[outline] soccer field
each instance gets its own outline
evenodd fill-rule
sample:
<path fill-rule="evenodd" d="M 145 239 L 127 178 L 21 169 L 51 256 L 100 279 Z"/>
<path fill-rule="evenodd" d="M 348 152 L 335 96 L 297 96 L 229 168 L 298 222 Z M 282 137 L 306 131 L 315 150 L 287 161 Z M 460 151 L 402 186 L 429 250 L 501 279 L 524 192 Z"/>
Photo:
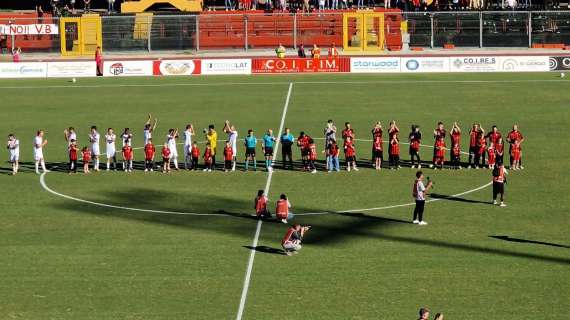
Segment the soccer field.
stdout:
<path fill-rule="evenodd" d="M 80 79 L 74 84 L 67 79 L 0 81 L 1 135 L 16 134 L 20 142 L 22 171 L 12 177 L 6 149 L 1 153 L 0 184 L 2 190 L 0 234 L 0 319 L 413 319 L 422 305 L 445 314 L 446 319 L 567 319 L 570 302 L 570 240 L 568 235 L 570 203 L 567 181 L 570 82 L 552 73 L 514 74 L 354 75 L 264 76 Z M 239 130 L 238 161 L 244 162 L 243 138 L 251 127 L 259 139 L 269 127 L 277 134 L 282 123 L 297 136 L 301 130 L 317 138 L 320 166 L 324 160 L 323 132 L 327 119 L 334 119 L 340 131 L 345 121 L 350 121 L 355 131 L 359 172 L 326 173 L 321 166 L 318 174 L 277 169 L 270 175 L 265 170 L 260 146 L 257 150 L 258 171 L 143 173 L 107 172 L 67 175 L 67 146 L 62 131 L 69 126 L 76 127 L 80 147 L 86 146 L 90 126 L 97 125 L 102 135 L 109 126 L 119 135 L 124 127 L 131 127 L 137 165 L 143 160 L 143 125 L 149 112 L 159 120 L 154 136 L 158 151 L 170 127 L 182 130 L 188 122 L 194 124 L 201 150 L 204 146 L 202 129 L 213 123 L 221 140 L 223 123 L 228 118 Z M 431 160 L 432 131 L 440 120 L 449 131 L 454 120 L 462 127 L 462 151 L 468 151 L 469 127 L 479 121 L 487 131 L 494 124 L 505 136 L 516 122 L 524 135 L 524 171 L 509 171 L 504 208 L 491 205 L 491 170 L 423 170 L 436 184 L 426 206 L 427 227 L 412 224 L 411 188 L 416 170 L 408 167 L 407 145 L 402 145 L 403 169 L 376 171 L 370 167 L 371 129 L 380 120 L 386 131 L 389 120 L 396 120 L 404 143 L 412 124 L 420 125 L 423 133 L 422 160 Z M 254 219 L 253 201 L 258 189 L 268 189 L 271 212 L 280 193 L 288 194 L 296 217 L 290 222 L 312 225 L 299 254 L 288 257 L 279 250 L 288 225 Z M 44 152 L 50 173 L 35 175 L 32 144 L 37 129 L 43 129 L 48 142 Z M 294 148 L 294 160 L 300 161 L 299 148 Z"/>

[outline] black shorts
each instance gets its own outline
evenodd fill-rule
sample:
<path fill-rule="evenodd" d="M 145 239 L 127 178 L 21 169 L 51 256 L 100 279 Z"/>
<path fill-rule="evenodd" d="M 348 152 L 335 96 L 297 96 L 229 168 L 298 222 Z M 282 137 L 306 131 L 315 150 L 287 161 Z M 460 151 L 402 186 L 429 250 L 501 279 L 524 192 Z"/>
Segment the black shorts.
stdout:
<path fill-rule="evenodd" d="M 493 183 L 493 194 L 504 194 L 504 183 L 494 182 Z"/>
<path fill-rule="evenodd" d="M 301 149 L 301 153 L 302 157 L 307 157 L 309 154 L 309 150 L 305 149 Z"/>
<path fill-rule="evenodd" d="M 372 155 L 373 153 L 373 158 L 377 159 L 378 158 L 383 159 L 383 151 L 381 150 L 373 150 Z"/>
<path fill-rule="evenodd" d="M 271 147 L 267 147 L 265 148 L 264 149 L 264 154 L 266 157 L 273 156 L 273 148 Z"/>
<path fill-rule="evenodd" d="M 479 153 L 479 150 L 480 148 L 476 146 L 470 146 L 469 151 L 470 154 L 475 155 Z"/>
<path fill-rule="evenodd" d="M 246 157 L 254 157 L 256 156 L 255 149 L 256 148 L 246 148 Z"/>
<path fill-rule="evenodd" d="M 346 162 L 351 162 L 355 161 L 355 157 L 353 156 L 346 156 Z"/>
<path fill-rule="evenodd" d="M 232 160 L 225 160 L 225 167 L 226 169 L 230 169 L 232 166 Z"/>
<path fill-rule="evenodd" d="M 413 149 L 414 148 L 409 148 L 409 155 L 417 155 L 419 154 L 419 150 Z"/>

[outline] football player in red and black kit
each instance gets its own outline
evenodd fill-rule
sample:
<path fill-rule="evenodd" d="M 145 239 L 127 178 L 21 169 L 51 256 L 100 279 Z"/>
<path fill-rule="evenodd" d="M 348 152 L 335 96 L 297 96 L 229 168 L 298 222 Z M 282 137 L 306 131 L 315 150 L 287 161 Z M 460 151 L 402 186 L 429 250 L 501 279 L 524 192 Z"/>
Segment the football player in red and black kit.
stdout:
<path fill-rule="evenodd" d="M 509 150 L 509 154 L 511 154 L 512 148 L 516 141 L 519 141 L 519 144 L 522 144 L 524 142 L 524 138 L 522 134 L 518 129 L 518 125 L 514 123 L 512 131 L 508 134 L 507 139 L 507 141 L 510 145 Z M 520 169 L 525 169 L 522 165 L 522 149 L 519 145 L 519 165 Z M 513 165 L 513 160 L 514 160 L 511 156 L 510 161 L 510 167 L 514 166 Z"/>
<path fill-rule="evenodd" d="M 417 162 L 417 167 L 421 169 L 421 161 L 419 151 L 422 135 L 421 137 L 420 127 L 417 125 L 412 125 L 408 140 L 409 142 L 409 151 L 411 164 L 411 168 L 416 168 L 416 160 Z"/>
<path fill-rule="evenodd" d="M 484 134 L 483 129 L 482 129 L 480 124 L 474 123 L 471 130 L 470 129 L 470 134 L 469 153 L 468 168 L 475 167 L 479 166 L 478 165 L 475 160 L 476 160 L 478 152 L 479 152 L 478 144 L 480 139 L 483 135 Z"/>
<path fill-rule="evenodd" d="M 383 129 L 381 123 L 377 122 L 372 130 L 373 143 L 372 144 L 372 155 L 373 163 L 376 169 L 380 171 L 383 160 Z"/>
<path fill-rule="evenodd" d="M 392 168 L 398 169 L 400 168 L 399 161 L 399 156 L 400 152 L 399 147 L 399 141 L 398 137 L 399 129 L 397 125 L 395 120 L 392 120 L 389 125 L 389 131 L 388 129 L 389 137 L 389 142 L 390 146 L 389 151 L 389 169 L 394 169 Z"/>
<path fill-rule="evenodd" d="M 342 137 L 345 142 L 349 137 L 353 140 L 355 139 L 355 136 L 354 131 L 351 126 L 350 122 L 347 122 L 346 121 L 344 130 L 342 132 Z"/>
<path fill-rule="evenodd" d="M 311 137 L 307 135 L 302 131 L 301 131 L 299 136 L 297 140 L 297 145 L 298 145 L 300 149 L 303 167 L 303 170 L 308 170 L 309 168 L 309 164 L 308 160 L 309 154 L 309 139 L 311 139 Z"/>
<path fill-rule="evenodd" d="M 443 122 L 439 121 L 436 128 L 433 132 L 434 136 L 434 150 L 433 154 L 432 165 L 429 166 L 432 167 L 436 166 L 436 152 L 437 154 L 436 145 L 437 144 L 439 139 L 441 138 L 445 139 L 447 132 L 444 128 Z"/>
<path fill-rule="evenodd" d="M 358 171 L 358 169 L 356 166 L 356 157 L 354 144 L 352 139 L 349 135 L 344 143 L 344 147 L 345 157 L 347 167 L 347 171 L 351 171 L 351 164 L 354 171 Z"/>

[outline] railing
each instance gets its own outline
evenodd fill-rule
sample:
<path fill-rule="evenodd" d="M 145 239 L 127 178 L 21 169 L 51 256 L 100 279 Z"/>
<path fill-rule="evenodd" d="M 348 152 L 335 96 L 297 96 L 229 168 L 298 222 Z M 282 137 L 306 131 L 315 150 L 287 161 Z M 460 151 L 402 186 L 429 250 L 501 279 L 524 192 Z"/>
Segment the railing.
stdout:
<path fill-rule="evenodd" d="M 308 47 L 315 44 L 328 47 L 332 41 L 340 47 L 342 36 L 342 13 L 314 13 L 309 16 L 301 14 L 231 14 L 127 16 L 102 16 L 103 50 L 107 52 L 197 51 L 207 49 L 229 49 L 274 48 L 280 43 L 289 48 L 297 48 L 301 43 Z M 570 45 L 570 11 L 491 11 L 487 12 L 407 12 L 401 13 L 408 26 L 408 32 L 410 36 L 410 46 L 439 48 L 451 43 L 456 47 L 478 47 L 482 48 L 503 47 L 530 47 L 537 44 L 561 44 Z M 59 30 L 59 35 L 8 35 L 6 41 L 0 41 L 10 51 L 12 47 L 21 47 L 24 53 L 29 52 L 60 52 L 60 35 L 63 31 L 72 38 L 74 30 Z M 0 24 L 59 24 L 58 18 L 45 17 L 41 19 L 0 19 Z"/>

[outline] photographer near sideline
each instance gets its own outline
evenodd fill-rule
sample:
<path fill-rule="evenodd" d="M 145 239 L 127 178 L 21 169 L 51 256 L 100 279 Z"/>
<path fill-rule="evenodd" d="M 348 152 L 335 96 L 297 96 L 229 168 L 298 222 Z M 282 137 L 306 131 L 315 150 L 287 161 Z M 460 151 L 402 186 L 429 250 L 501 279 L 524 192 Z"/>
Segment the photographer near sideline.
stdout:
<path fill-rule="evenodd" d="M 311 229 L 311 226 L 303 226 L 296 224 L 288 229 L 281 243 L 286 255 L 290 256 L 292 253 L 296 254 L 302 247 L 301 243 L 304 236 L 307 231 Z"/>
<path fill-rule="evenodd" d="M 412 195 L 415 200 L 415 206 L 413 214 L 413 223 L 420 225 L 427 225 L 427 222 L 423 221 L 423 216 L 425 204 L 425 196 L 428 191 L 432 188 L 434 182 L 430 181 L 428 176 L 428 181 L 427 185 L 424 185 L 423 180 L 424 177 L 422 171 L 418 171 L 416 174 L 416 179 L 414 183 L 412 191 Z"/>

